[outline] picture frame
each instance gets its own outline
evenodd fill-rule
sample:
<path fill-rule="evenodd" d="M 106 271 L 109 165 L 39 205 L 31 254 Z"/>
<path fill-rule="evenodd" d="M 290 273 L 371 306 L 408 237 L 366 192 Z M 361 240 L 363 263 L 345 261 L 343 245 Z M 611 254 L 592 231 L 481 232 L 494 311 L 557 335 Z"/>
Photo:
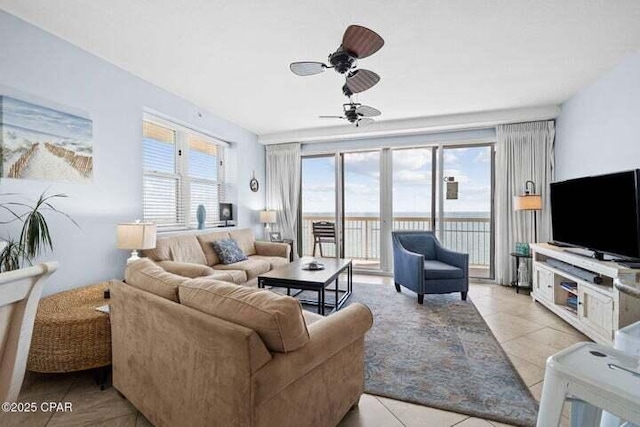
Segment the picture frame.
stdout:
<path fill-rule="evenodd" d="M 282 242 L 283 240 L 281 234 L 281 232 L 270 232 L 269 234 L 269 238 L 271 242 Z"/>
<path fill-rule="evenodd" d="M 220 220 L 224 223 L 223 227 L 229 227 L 229 222 L 234 220 L 233 219 L 233 204 L 229 203 L 220 203 Z"/>
<path fill-rule="evenodd" d="M 230 203 L 220 203 L 219 206 L 220 212 L 219 216 L 221 221 L 229 221 L 233 220 L 233 205 Z"/>

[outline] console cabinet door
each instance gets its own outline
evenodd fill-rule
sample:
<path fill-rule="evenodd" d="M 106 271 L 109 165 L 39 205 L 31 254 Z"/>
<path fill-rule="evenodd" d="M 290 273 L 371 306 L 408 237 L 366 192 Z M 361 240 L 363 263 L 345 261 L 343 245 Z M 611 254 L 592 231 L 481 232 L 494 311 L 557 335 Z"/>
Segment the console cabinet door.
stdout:
<path fill-rule="evenodd" d="M 613 321 L 613 300 L 611 297 L 604 295 L 585 286 L 579 286 L 579 298 L 578 315 L 582 323 L 590 328 L 603 337 L 608 339 L 612 339 Z"/>
<path fill-rule="evenodd" d="M 553 272 L 540 267 L 534 264 L 533 284 L 534 292 L 538 298 L 540 297 L 548 301 L 553 302 L 553 298 L 554 292 L 553 290 L 554 278 Z"/>

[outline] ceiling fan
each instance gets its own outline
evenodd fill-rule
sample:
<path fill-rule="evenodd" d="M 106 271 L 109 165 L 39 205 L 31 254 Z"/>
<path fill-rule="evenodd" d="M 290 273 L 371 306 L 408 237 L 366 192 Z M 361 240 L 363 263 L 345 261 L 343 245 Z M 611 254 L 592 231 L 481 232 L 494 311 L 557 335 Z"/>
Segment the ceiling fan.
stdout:
<path fill-rule="evenodd" d="M 380 111 L 372 107 L 358 103 L 351 102 L 343 104 L 344 116 L 318 116 L 321 118 L 335 118 L 348 120 L 351 123 L 358 127 L 370 124 L 375 120 L 371 117 L 375 117 L 381 115 Z"/>
<path fill-rule="evenodd" d="M 357 60 L 366 58 L 377 52 L 384 44 L 384 40 L 374 31 L 359 25 L 350 25 L 345 31 L 340 47 L 328 56 L 329 66 L 322 62 L 307 61 L 290 63 L 290 68 L 293 73 L 300 76 L 307 76 L 320 73 L 329 68 L 333 68 L 337 73 L 346 75 L 346 82 L 342 89 L 344 94 L 348 96 L 365 91 L 378 83 L 380 79 L 379 75 L 372 71 L 364 69 L 357 69 Z"/>

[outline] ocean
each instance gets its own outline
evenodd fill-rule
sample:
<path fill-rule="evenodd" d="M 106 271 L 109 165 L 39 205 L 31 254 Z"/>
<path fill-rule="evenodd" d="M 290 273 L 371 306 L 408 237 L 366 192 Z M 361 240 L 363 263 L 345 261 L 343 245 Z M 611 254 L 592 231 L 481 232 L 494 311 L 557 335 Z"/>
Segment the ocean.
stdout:
<path fill-rule="evenodd" d="M 471 265 L 489 266 L 490 262 L 491 250 L 491 213 L 484 211 L 472 212 L 446 212 L 440 225 L 439 238 L 443 245 L 452 250 L 469 253 Z M 380 256 L 380 221 L 377 213 L 363 212 L 345 214 L 344 239 L 346 257 L 376 261 Z M 412 212 L 399 212 L 394 215 L 393 230 L 431 230 L 431 219 L 429 215 Z M 303 233 L 303 255 L 311 255 L 313 250 L 312 221 L 336 221 L 332 213 L 303 213 L 302 229 Z M 324 245 L 325 256 L 335 256 L 335 245 Z"/>

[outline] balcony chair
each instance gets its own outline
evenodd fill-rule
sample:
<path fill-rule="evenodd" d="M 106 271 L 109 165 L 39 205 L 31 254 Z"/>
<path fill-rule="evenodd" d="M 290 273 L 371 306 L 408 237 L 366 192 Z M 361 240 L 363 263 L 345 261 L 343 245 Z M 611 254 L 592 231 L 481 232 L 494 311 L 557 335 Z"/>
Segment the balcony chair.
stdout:
<path fill-rule="evenodd" d="M 314 240 L 313 253 L 314 258 L 316 254 L 316 246 L 319 246 L 320 252 L 320 256 L 323 258 L 322 243 L 329 243 L 336 244 L 336 235 L 335 224 L 332 222 L 322 221 L 317 222 L 312 222 L 312 231 Z"/>
<path fill-rule="evenodd" d="M 394 262 L 394 278 L 396 290 L 401 291 L 400 285 L 418 293 L 418 303 L 423 304 L 424 294 L 438 294 L 456 292 L 461 292 L 462 300 L 466 300 L 468 289 L 468 254 L 451 251 L 443 247 L 433 233 L 428 231 L 393 231 L 392 235 Z"/>

